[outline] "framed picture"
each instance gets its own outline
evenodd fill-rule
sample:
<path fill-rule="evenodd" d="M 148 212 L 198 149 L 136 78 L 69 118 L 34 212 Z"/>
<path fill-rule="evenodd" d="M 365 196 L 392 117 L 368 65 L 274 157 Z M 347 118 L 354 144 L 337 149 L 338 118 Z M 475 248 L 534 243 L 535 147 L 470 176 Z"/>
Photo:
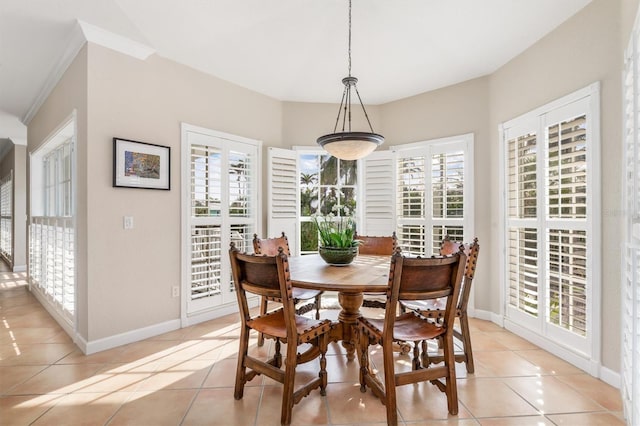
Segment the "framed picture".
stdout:
<path fill-rule="evenodd" d="M 113 161 L 113 187 L 140 188 L 166 190 L 170 190 L 170 147 L 117 138 L 113 138 L 114 156 Z"/>

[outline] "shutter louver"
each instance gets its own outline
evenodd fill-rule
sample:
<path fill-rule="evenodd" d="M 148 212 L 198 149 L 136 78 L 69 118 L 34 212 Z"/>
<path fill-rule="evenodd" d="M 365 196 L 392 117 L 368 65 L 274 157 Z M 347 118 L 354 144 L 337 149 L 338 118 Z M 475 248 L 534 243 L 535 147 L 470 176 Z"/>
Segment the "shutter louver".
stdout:
<path fill-rule="evenodd" d="M 222 187 L 221 164 L 221 150 L 215 147 L 200 145 L 192 145 L 191 148 L 191 211 L 192 217 L 221 217 L 221 212 Z"/>
<path fill-rule="evenodd" d="M 426 183 L 425 156 L 417 156 L 415 157 L 401 158 L 398 163 L 398 185 L 397 190 L 399 203 L 398 208 L 398 216 L 404 218 L 423 218 L 425 206 L 425 189 Z"/>
<path fill-rule="evenodd" d="M 537 233 L 536 229 L 530 228 L 513 228 L 509 230 L 508 266 L 509 288 L 509 296 L 508 300 L 509 304 L 526 313 L 535 317 L 538 317 L 538 250 Z"/>
<path fill-rule="evenodd" d="M 586 278 L 586 231 L 575 231 L 551 229 L 548 231 L 547 270 L 547 274 L 549 298 L 548 302 L 549 321 L 584 337 L 587 332 L 586 326 L 587 308 L 586 286 L 587 282 Z"/>
<path fill-rule="evenodd" d="M 441 153 L 432 156 L 432 206 L 434 218 L 458 218 L 463 216 L 464 170 L 464 152 L 457 152 L 455 153 Z"/>
<path fill-rule="evenodd" d="M 5 258 L 11 263 L 13 259 L 12 241 L 13 229 L 13 220 L 12 215 L 13 209 L 12 204 L 13 182 L 13 170 L 7 176 L 0 181 L 0 251 Z"/>
<path fill-rule="evenodd" d="M 299 189 L 298 185 L 299 181 L 297 163 L 297 155 L 296 151 L 274 148 L 269 148 L 268 153 L 268 205 L 269 211 L 267 235 L 262 237 L 278 237 L 283 231 L 287 235 L 290 248 L 292 254 L 298 254 L 298 217 Z"/>
<path fill-rule="evenodd" d="M 575 219 L 586 217 L 586 178 L 587 174 L 586 161 L 586 114 L 582 116 L 547 127 L 548 137 L 548 155 L 547 186 L 549 202 L 548 213 L 550 217 Z"/>
<path fill-rule="evenodd" d="M 271 183 L 270 187 L 272 204 L 271 213 L 274 218 L 296 218 L 297 196 L 297 171 L 296 158 L 285 157 L 281 155 L 277 155 L 271 150 L 272 154 L 270 163 L 271 169 Z"/>
<path fill-rule="evenodd" d="M 640 419 L 640 260 L 640 192 L 640 134 L 637 129 L 640 124 L 640 91 L 637 86 L 640 73 L 640 64 L 638 46 L 640 42 L 640 34 L 636 25 L 625 59 L 624 78 L 624 149 L 625 167 L 624 176 L 625 188 L 624 192 L 626 217 L 625 223 L 624 274 L 622 278 L 622 347 L 621 390 L 625 416 L 629 424 L 637 424 Z"/>
<path fill-rule="evenodd" d="M 194 300 L 221 294 L 221 227 L 216 225 L 202 225 L 200 226 L 192 226 L 191 239 L 191 300 Z"/>
<path fill-rule="evenodd" d="M 359 227 L 358 232 L 363 235 L 376 236 L 388 236 L 395 230 L 394 223 L 394 181 L 392 159 L 392 153 L 388 151 L 380 151 L 372 154 L 363 160 L 363 165 L 364 183 L 360 186 L 364 189 L 363 194 L 363 216 L 364 222 L 362 227 Z"/>
<path fill-rule="evenodd" d="M 253 216 L 254 206 L 250 204 L 255 198 L 253 192 L 253 178 L 252 173 L 255 168 L 252 157 L 248 154 L 244 153 L 231 151 L 228 171 L 229 175 L 229 216 L 248 218 Z"/>
<path fill-rule="evenodd" d="M 508 189 L 509 209 L 508 216 L 514 218 L 535 218 L 537 213 L 536 184 L 537 177 L 536 154 L 536 133 L 529 133 L 508 141 L 509 170 Z"/>

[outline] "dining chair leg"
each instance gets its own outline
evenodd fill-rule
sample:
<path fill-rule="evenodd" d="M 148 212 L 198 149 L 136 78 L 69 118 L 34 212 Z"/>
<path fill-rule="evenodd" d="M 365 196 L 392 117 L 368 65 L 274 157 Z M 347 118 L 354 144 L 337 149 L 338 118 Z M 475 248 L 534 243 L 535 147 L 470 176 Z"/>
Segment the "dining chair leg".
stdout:
<path fill-rule="evenodd" d="M 267 311 L 267 306 L 268 302 L 266 298 L 267 297 L 262 296 L 261 298 L 260 307 L 260 316 L 265 315 Z M 257 346 L 261 347 L 262 346 L 264 345 L 264 337 L 263 333 L 259 333 L 258 336 Z"/>
<path fill-rule="evenodd" d="M 274 364 L 273 364 L 276 368 L 280 368 L 282 365 L 281 344 L 280 339 L 276 337 L 274 353 L 273 361 L 274 359 Z"/>
<path fill-rule="evenodd" d="M 287 346 L 287 350 L 285 362 L 285 371 L 283 387 L 283 395 L 281 413 L 281 425 L 287 425 L 291 424 L 292 410 L 294 403 L 294 383 L 297 360 L 297 345 L 293 342 L 289 342 Z"/>
<path fill-rule="evenodd" d="M 421 360 L 422 366 L 427 369 L 430 363 L 430 360 L 428 352 L 428 344 L 426 340 L 421 341 L 421 351 L 422 349 Z"/>
<path fill-rule="evenodd" d="M 369 347 L 368 337 L 363 334 L 362 331 L 356 328 L 356 335 L 355 337 L 356 345 L 359 349 L 358 353 L 360 364 L 359 376 L 360 386 L 360 391 L 365 394 L 366 391 L 366 382 L 365 377 L 369 372 L 369 366 L 368 345 Z"/>
<path fill-rule="evenodd" d="M 245 362 L 248 351 L 249 330 L 248 327 L 242 327 L 241 331 L 239 351 L 238 352 L 238 359 L 236 375 L 234 394 L 234 398 L 237 400 L 242 399 L 243 395 L 244 386 L 246 381 L 246 369 Z"/>
<path fill-rule="evenodd" d="M 447 375 L 445 379 L 445 387 L 447 399 L 448 410 L 451 415 L 458 415 L 458 403 L 457 388 L 455 368 L 455 358 L 453 346 L 453 338 L 452 334 L 450 334 L 444 338 L 444 355 L 445 365 L 447 369 Z"/>
<path fill-rule="evenodd" d="M 315 319 L 318 320 L 320 319 L 321 299 L 322 292 L 315 297 L 315 302 L 316 314 Z"/>
<path fill-rule="evenodd" d="M 392 349 L 392 345 L 383 345 L 384 382 L 385 387 L 384 392 L 387 420 L 387 424 L 391 426 L 396 426 L 398 421 L 397 418 L 397 403 L 396 394 L 395 371 L 394 358 Z"/>
<path fill-rule="evenodd" d="M 326 354 L 328 346 L 328 333 L 324 333 L 319 337 L 320 359 L 320 369 L 319 376 L 321 381 L 320 386 L 320 392 L 321 396 L 326 396 L 326 390 L 328 379 L 327 371 L 326 369 L 327 363 Z"/>
<path fill-rule="evenodd" d="M 413 351 L 412 370 L 418 370 L 422 368 L 420 360 L 420 349 L 419 342 L 414 342 Z"/>
<path fill-rule="evenodd" d="M 463 347 L 465 356 L 465 360 L 466 368 L 468 373 L 474 373 L 475 369 L 474 364 L 470 334 L 468 318 L 465 312 L 459 318 L 461 330 L 461 334 L 463 339 Z"/>

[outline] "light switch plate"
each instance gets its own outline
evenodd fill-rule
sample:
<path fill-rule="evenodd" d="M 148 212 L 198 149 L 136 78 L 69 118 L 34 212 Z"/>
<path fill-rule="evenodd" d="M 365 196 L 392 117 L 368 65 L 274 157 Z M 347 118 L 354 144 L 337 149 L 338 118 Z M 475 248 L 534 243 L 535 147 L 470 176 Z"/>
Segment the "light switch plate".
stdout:
<path fill-rule="evenodd" d="M 125 230 L 133 229 L 134 228 L 134 224 L 133 217 L 131 216 L 124 216 L 123 219 L 123 226 Z"/>

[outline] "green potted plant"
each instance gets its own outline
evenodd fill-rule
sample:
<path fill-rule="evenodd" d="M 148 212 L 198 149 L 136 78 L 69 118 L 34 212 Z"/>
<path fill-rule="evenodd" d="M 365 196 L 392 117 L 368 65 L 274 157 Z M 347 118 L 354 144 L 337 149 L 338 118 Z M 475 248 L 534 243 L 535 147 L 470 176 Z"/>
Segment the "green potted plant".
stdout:
<path fill-rule="evenodd" d="M 337 205 L 333 207 L 333 211 L 338 212 L 342 211 L 343 215 L 337 216 L 332 212 L 327 215 L 312 215 L 311 218 L 317 229 L 319 237 L 319 254 L 328 264 L 341 266 L 350 264 L 357 255 L 360 241 L 354 239 L 355 231 L 355 222 L 347 207 Z"/>

